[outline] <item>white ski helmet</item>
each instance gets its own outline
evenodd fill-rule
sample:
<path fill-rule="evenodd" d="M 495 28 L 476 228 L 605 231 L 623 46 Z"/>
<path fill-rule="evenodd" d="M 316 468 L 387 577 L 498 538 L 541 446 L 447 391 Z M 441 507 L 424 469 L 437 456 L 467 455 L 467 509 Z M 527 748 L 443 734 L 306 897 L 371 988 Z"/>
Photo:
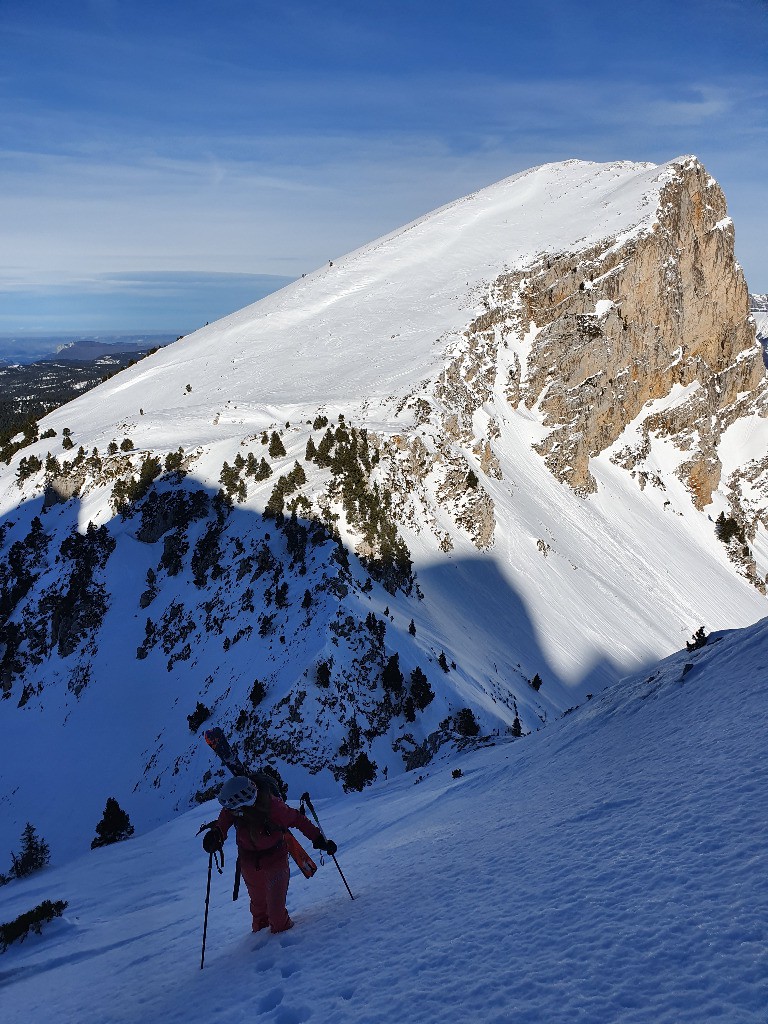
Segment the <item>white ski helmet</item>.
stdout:
<path fill-rule="evenodd" d="M 256 786 L 248 777 L 236 776 L 227 780 L 220 789 L 218 799 L 222 806 L 230 810 L 235 810 L 255 804 L 258 794 L 258 790 Z"/>

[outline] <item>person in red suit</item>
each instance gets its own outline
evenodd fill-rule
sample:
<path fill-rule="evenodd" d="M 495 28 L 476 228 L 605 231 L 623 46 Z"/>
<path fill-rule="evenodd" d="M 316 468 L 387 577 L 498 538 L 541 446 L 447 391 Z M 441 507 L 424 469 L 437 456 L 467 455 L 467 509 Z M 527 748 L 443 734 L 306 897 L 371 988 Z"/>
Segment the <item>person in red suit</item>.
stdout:
<path fill-rule="evenodd" d="M 285 906 L 290 874 L 285 834 L 289 828 L 296 828 L 312 841 L 313 847 L 333 855 L 338 848 L 334 842 L 325 838 L 322 832 L 301 813 L 285 804 L 267 785 L 258 786 L 249 778 L 240 776 L 226 780 L 218 795 L 222 809 L 217 819 L 203 836 L 203 849 L 210 854 L 221 849 L 230 829 L 234 824 L 241 874 L 249 893 L 253 932 L 269 927 L 274 934 L 293 928 L 293 923 Z"/>

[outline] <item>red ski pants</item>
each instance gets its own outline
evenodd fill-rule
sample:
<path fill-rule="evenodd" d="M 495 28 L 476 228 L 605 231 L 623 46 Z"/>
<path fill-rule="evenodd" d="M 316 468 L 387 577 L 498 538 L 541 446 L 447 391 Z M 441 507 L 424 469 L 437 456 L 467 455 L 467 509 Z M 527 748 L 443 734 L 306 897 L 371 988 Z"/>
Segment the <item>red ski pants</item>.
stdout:
<path fill-rule="evenodd" d="M 286 900 L 290 874 L 287 856 L 276 863 L 259 867 L 250 862 L 246 856 L 241 856 L 241 873 L 249 894 L 253 930 L 256 931 L 269 926 L 272 932 L 281 932 L 291 927 L 291 921 L 286 908 Z"/>

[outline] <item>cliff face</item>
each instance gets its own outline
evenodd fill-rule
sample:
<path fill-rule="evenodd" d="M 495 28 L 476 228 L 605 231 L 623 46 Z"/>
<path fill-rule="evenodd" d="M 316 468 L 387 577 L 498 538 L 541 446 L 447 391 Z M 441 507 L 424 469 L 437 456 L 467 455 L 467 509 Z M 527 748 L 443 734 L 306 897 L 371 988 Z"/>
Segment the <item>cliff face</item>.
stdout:
<path fill-rule="evenodd" d="M 758 462 L 721 480 L 723 468 L 718 446 L 726 429 L 748 414 L 768 415 L 765 369 L 743 273 L 734 256 L 734 230 L 721 189 L 695 158 L 683 158 L 666 169 L 654 221 L 644 228 L 574 251 L 544 254 L 523 269 L 501 275 L 487 287 L 483 312 L 468 325 L 438 381 L 410 401 L 419 425 L 432 421 L 428 449 L 423 444 L 425 429 L 417 426 L 418 458 L 408 436 L 397 438 L 391 479 L 396 490 L 410 497 L 420 492 L 427 506 L 429 482 L 438 479 L 441 505 L 481 549 L 493 546 L 494 504 L 482 488 L 466 488 L 468 466 L 459 449 L 486 479 L 502 476 L 494 448 L 505 406 L 528 411 L 545 428 L 534 446 L 553 475 L 583 497 L 597 490 L 589 460 L 611 448 L 610 459 L 633 474 L 642 489 L 649 481 L 663 488 L 666 484 L 647 462 L 654 437 L 670 442 L 679 454 L 676 472 L 699 511 L 708 506 L 722 481 L 730 510 L 746 539 L 753 539 L 759 521 L 768 527 L 768 466 Z M 750 581 L 765 589 L 744 544 L 730 554 Z M 748 475 L 754 499 L 745 504 L 740 483 Z M 765 500 L 754 500 L 755 488 Z"/>
<path fill-rule="evenodd" d="M 689 455 L 679 470 L 699 509 L 708 504 L 721 476 L 716 447 L 723 430 L 739 412 L 735 407 L 739 395 L 760 389 L 765 372 L 749 315 L 749 296 L 744 276 L 734 258 L 734 234 L 722 191 L 698 162 L 684 162 L 662 191 L 658 219 L 652 230 L 623 244 L 614 240 L 576 257 L 570 254 L 534 267 L 521 285 L 521 322 L 538 328 L 518 394 L 529 409 L 537 403 L 551 431 L 538 448 L 553 473 L 584 494 L 595 489 L 588 460 L 611 446 L 650 401 L 668 396 L 676 384 L 690 392 L 670 411 L 651 417 L 644 429 L 671 437 Z M 642 452 L 625 452 L 621 462 L 629 468 Z"/>

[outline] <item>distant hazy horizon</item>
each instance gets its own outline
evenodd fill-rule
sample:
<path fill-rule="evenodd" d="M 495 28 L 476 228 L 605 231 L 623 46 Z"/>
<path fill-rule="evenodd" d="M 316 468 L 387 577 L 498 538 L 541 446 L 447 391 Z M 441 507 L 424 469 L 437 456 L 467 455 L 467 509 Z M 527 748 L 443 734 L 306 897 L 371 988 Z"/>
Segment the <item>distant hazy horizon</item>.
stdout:
<path fill-rule="evenodd" d="M 140 347 L 142 340 L 156 344 L 167 344 L 177 339 L 178 335 L 163 331 L 145 331 L 139 332 L 109 331 L 87 332 L 0 332 L 0 362 L 27 364 L 53 356 L 62 348 L 77 342 L 101 342 L 112 346 L 121 351 Z"/>
<path fill-rule="evenodd" d="M 45 336 L 62 335 L 77 338 L 111 335 L 134 335 L 164 333 L 184 335 L 253 303 L 290 283 L 294 277 L 264 274 L 233 274 L 165 271 L 156 272 L 105 274 L 5 293 L 0 311 L 0 338 L 12 338 L 20 342 Z"/>

